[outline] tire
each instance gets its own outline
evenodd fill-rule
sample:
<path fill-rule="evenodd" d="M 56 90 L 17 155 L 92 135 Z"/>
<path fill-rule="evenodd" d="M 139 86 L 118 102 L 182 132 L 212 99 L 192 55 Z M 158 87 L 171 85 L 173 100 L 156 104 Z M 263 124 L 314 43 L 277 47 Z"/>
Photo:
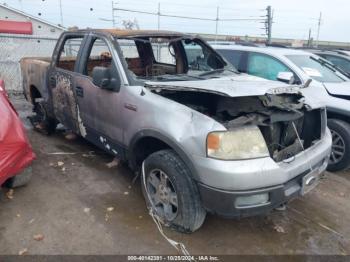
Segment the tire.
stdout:
<path fill-rule="evenodd" d="M 54 133 L 57 125 L 57 121 L 53 118 L 48 116 L 45 104 L 42 98 L 36 98 L 33 107 L 33 111 L 36 115 L 29 117 L 31 123 L 35 130 L 41 133 L 48 135 Z"/>
<path fill-rule="evenodd" d="M 4 185 L 5 187 L 10 188 L 16 188 L 24 186 L 28 184 L 31 178 L 32 174 L 32 167 L 28 167 L 20 173 L 6 181 Z"/>
<path fill-rule="evenodd" d="M 155 207 L 157 216 L 161 218 L 163 224 L 183 233 L 190 233 L 195 231 L 200 228 L 204 221 L 206 216 L 206 212 L 202 206 L 198 190 L 196 184 L 191 178 L 191 174 L 188 168 L 185 164 L 173 150 L 162 150 L 152 154 L 144 161 L 145 179 L 148 191 L 146 192 L 143 179 L 141 177 L 141 182 L 144 196 L 148 207 Z M 155 195 L 161 195 L 161 188 L 163 184 L 159 178 L 158 192 L 155 192 L 154 182 L 158 172 L 162 177 L 161 172 L 163 172 L 167 178 L 165 183 L 169 189 L 163 194 L 163 198 L 168 191 L 169 201 L 163 200 L 166 204 L 162 203 L 156 205 Z M 168 211 L 166 216 L 164 210 L 170 210 L 165 208 L 168 202 L 177 203 L 177 208 L 173 205 L 170 213 Z M 175 202 L 173 196 L 176 196 L 177 200 Z M 162 198 L 159 196 L 158 200 Z"/>
<path fill-rule="evenodd" d="M 327 169 L 329 171 L 338 171 L 343 170 L 349 167 L 350 163 L 350 124 L 344 121 L 336 119 L 328 119 L 328 126 L 332 134 L 332 151 L 329 163 Z"/>

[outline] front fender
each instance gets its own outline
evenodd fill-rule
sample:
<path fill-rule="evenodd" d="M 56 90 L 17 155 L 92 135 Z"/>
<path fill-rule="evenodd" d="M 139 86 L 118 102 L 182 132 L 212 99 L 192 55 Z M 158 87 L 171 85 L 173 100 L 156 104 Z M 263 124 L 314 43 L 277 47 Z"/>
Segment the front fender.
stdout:
<path fill-rule="evenodd" d="M 135 149 L 139 141 L 144 138 L 153 138 L 159 140 L 164 143 L 168 145 L 171 149 L 175 151 L 177 154 L 191 171 L 192 177 L 193 179 L 198 181 L 199 180 L 199 176 L 197 170 L 196 170 L 190 157 L 182 147 L 172 139 L 164 135 L 159 131 L 151 129 L 142 129 L 144 130 L 139 130 L 133 137 L 131 140 L 129 147 L 129 160 L 132 167 L 136 167 L 136 160 L 132 153 Z"/>

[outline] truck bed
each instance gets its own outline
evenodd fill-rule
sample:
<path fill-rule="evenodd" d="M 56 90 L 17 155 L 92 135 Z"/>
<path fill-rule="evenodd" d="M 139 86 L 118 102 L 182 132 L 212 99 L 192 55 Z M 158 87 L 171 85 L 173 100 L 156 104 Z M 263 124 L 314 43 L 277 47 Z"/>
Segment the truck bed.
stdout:
<path fill-rule="evenodd" d="M 36 88 L 44 97 L 47 93 L 46 83 L 47 79 L 47 71 L 51 62 L 51 57 L 27 57 L 21 59 L 20 62 L 23 84 L 23 89 L 25 96 L 29 102 L 33 102 L 32 97 L 33 88 Z"/>

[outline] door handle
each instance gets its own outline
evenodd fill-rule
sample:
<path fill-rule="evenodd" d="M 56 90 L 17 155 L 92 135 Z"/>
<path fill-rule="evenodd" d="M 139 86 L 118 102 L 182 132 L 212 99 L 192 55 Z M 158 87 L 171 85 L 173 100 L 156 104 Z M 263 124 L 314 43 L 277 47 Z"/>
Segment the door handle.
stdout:
<path fill-rule="evenodd" d="M 52 88 L 55 88 L 56 86 L 56 77 L 52 76 L 50 76 L 49 79 L 49 83 Z"/>
<path fill-rule="evenodd" d="M 75 87 L 76 95 L 80 97 L 84 97 L 84 89 L 82 87 L 78 86 Z"/>

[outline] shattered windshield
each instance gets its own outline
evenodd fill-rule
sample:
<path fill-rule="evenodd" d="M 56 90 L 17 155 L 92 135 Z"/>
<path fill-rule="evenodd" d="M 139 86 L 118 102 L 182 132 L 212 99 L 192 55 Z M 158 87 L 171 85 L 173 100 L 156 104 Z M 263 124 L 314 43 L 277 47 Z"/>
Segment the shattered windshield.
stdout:
<path fill-rule="evenodd" d="M 308 55 L 289 55 L 288 58 L 301 69 L 310 77 L 315 80 L 324 83 L 328 83 L 326 82 L 333 83 L 344 82 L 345 76 L 343 76 L 338 72 L 331 66 L 325 62 L 320 58 Z"/>
<path fill-rule="evenodd" d="M 175 37 L 131 37 L 117 40 L 129 70 L 137 79 L 157 81 L 174 81 L 197 80 L 202 80 L 223 75 L 237 73 L 235 69 L 226 63 L 223 58 L 214 51 L 207 45 L 199 39 L 195 38 Z"/>

